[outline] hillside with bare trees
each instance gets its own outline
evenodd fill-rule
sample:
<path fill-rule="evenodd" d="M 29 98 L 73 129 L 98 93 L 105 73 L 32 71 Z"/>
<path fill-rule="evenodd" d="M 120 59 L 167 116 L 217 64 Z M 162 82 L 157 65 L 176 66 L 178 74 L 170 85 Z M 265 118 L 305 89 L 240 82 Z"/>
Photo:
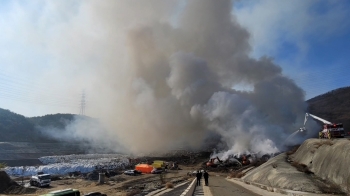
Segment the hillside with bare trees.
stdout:
<path fill-rule="evenodd" d="M 336 89 L 315 97 L 306 101 L 309 104 L 308 111 L 312 114 L 316 115 L 331 122 L 336 123 L 343 123 L 345 130 L 350 130 L 350 87 L 345 87 Z"/>

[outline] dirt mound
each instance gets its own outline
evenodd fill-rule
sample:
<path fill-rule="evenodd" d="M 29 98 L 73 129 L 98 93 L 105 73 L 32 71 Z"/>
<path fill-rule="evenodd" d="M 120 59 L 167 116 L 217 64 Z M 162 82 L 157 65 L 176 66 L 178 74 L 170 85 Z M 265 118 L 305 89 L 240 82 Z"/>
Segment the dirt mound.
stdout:
<path fill-rule="evenodd" d="M 112 176 L 114 177 L 110 177 L 109 180 L 109 181 L 118 182 L 116 183 L 122 182 L 127 180 L 127 179 L 121 176 Z"/>
<path fill-rule="evenodd" d="M 342 194 L 350 191 L 350 172 L 348 168 L 350 161 L 349 153 L 350 149 L 350 141 L 346 139 L 328 140 L 320 139 L 308 139 L 295 151 L 281 154 L 275 157 L 258 167 L 247 172 L 242 178 L 243 180 L 262 184 L 278 188 L 316 193 L 320 193 Z"/>
<path fill-rule="evenodd" d="M 292 190 L 297 191 L 303 191 L 317 193 L 322 193 L 322 190 L 318 186 L 314 184 L 313 179 L 308 175 L 303 172 L 299 171 L 289 163 L 286 161 L 287 155 L 283 153 L 271 159 L 257 168 L 253 169 L 246 173 L 242 179 L 247 181 L 254 182 L 266 185 L 273 187 Z"/>
<path fill-rule="evenodd" d="M 350 158 L 349 154 L 350 148 L 350 140 L 346 139 L 336 139 L 332 140 L 318 139 L 309 139 L 304 142 L 294 154 L 290 156 L 291 161 L 295 162 L 307 168 L 311 172 L 322 179 L 332 182 L 340 186 L 344 192 L 350 192 L 350 170 L 348 169 L 350 164 Z"/>
<path fill-rule="evenodd" d="M 96 181 L 99 179 L 99 172 L 95 171 L 88 173 L 86 177 L 87 180 Z"/>
<path fill-rule="evenodd" d="M 17 183 L 11 180 L 9 176 L 8 176 L 6 172 L 2 171 L 0 171 L 0 193 L 4 193 L 4 190 L 5 192 L 8 188 L 17 184 L 18 185 Z"/>
<path fill-rule="evenodd" d="M 10 179 L 10 178 L 5 171 L 0 171 L 0 193 L 3 194 L 28 194 L 33 193 L 37 190 L 30 188 L 26 188 L 21 186 L 14 181 Z"/>

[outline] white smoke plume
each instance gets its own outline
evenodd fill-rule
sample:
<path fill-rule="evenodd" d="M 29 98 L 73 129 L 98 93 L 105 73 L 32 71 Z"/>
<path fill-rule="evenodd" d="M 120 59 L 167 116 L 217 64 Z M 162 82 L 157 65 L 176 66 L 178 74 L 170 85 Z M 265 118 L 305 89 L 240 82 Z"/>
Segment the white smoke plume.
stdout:
<path fill-rule="evenodd" d="M 93 143 L 107 145 L 109 149 L 117 150 L 121 144 L 130 152 L 136 153 L 168 150 L 180 148 L 197 149 L 205 147 L 214 140 L 220 149 L 231 153 L 254 152 L 274 153 L 283 149 L 283 140 L 300 127 L 306 107 L 304 100 L 304 92 L 290 79 L 282 74 L 282 69 L 267 57 L 256 59 L 250 57 L 249 33 L 237 21 L 232 9 L 232 2 L 228 0 L 215 1 L 211 0 L 169 1 L 160 0 L 140 1 L 109 1 L 86 1 L 74 8 L 75 12 L 68 16 L 69 20 L 55 25 L 51 30 L 58 33 L 53 36 L 56 41 L 48 40 L 48 47 L 58 63 L 63 65 L 58 72 L 65 75 L 75 69 L 78 74 L 74 77 L 80 79 L 67 87 L 73 89 L 86 81 L 90 84 L 86 89 L 89 96 L 89 112 L 107 126 L 105 131 L 89 127 L 84 129 L 74 126 L 77 131 L 75 137 L 94 138 Z M 249 86 L 250 90 L 234 90 L 237 85 Z M 90 129 L 94 131 L 81 131 Z"/>

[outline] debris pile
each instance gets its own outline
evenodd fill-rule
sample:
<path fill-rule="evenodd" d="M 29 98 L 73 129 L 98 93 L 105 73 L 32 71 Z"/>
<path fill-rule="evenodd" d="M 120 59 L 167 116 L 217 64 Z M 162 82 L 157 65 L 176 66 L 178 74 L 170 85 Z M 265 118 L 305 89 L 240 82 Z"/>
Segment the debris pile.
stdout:
<path fill-rule="evenodd" d="M 40 157 L 39 160 L 44 164 L 64 163 L 69 163 L 75 160 L 96 160 L 101 159 L 99 160 L 104 160 L 108 159 L 109 160 L 114 159 L 121 160 L 125 160 L 125 156 L 120 154 L 71 154 L 73 155 L 68 155 L 52 156 L 48 156 Z"/>
<path fill-rule="evenodd" d="M 209 151 L 204 151 L 198 152 L 198 151 L 178 150 L 174 150 L 164 153 L 155 153 L 146 155 L 141 157 L 141 156 L 137 158 L 131 159 L 130 160 L 131 165 L 141 163 L 146 163 L 150 164 L 155 160 L 163 160 L 167 162 L 169 162 L 169 166 L 176 162 L 178 164 L 184 164 L 184 165 L 200 163 L 199 161 L 201 161 L 205 158 L 209 156 L 210 156 L 211 152 Z M 171 169 L 171 167 L 168 168 Z"/>
<path fill-rule="evenodd" d="M 266 162 L 272 157 L 276 156 L 278 154 L 265 154 L 261 156 L 259 156 L 255 154 L 243 154 L 241 155 L 231 155 L 227 158 L 223 160 L 221 160 L 218 156 L 210 158 L 208 161 L 203 163 L 204 168 L 210 169 L 215 168 L 220 168 L 219 170 L 221 169 L 226 170 L 229 168 L 232 170 L 237 170 L 247 166 L 256 166 Z"/>
<path fill-rule="evenodd" d="M 33 193 L 37 190 L 30 188 L 26 188 L 21 186 L 14 181 L 10 179 L 10 178 L 5 171 L 0 171 L 0 194 L 28 194 Z"/>
<path fill-rule="evenodd" d="M 109 181 L 112 181 L 117 183 L 121 182 L 126 181 L 126 178 L 122 176 L 113 176 L 109 178 Z"/>
<path fill-rule="evenodd" d="M 95 171 L 88 173 L 86 177 L 87 180 L 97 181 L 99 178 L 99 172 L 95 170 Z"/>

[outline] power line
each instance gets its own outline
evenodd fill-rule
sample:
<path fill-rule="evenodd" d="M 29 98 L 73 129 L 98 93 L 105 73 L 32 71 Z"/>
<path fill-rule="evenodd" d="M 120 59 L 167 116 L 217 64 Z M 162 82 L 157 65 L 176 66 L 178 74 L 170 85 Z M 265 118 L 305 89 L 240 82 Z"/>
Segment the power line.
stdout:
<path fill-rule="evenodd" d="M 11 74 L 11 75 L 0 73 L 0 98 L 18 102 L 34 104 L 54 106 L 57 107 L 65 107 L 69 108 L 76 107 L 77 100 L 70 97 L 65 96 L 58 92 L 57 89 L 51 88 L 42 84 L 35 83 L 31 80 L 26 80 L 23 77 L 19 78 Z"/>
<path fill-rule="evenodd" d="M 56 102 L 64 104 L 75 104 L 76 101 L 66 100 L 59 98 L 53 98 L 52 96 L 45 94 L 33 94 L 30 92 L 15 91 L 15 90 L 3 88 L 0 85 L 0 95 L 4 95 L 12 97 L 15 97 L 24 98 L 28 100 L 33 100 L 31 99 L 43 101 L 50 100 L 50 102 Z"/>
<path fill-rule="evenodd" d="M 51 88 L 43 88 L 43 86 L 39 86 L 24 84 L 14 82 L 16 81 L 11 81 L 7 80 L 8 82 L 3 83 L 5 82 L 0 82 L 0 87 L 4 89 L 8 89 L 20 91 L 28 91 L 32 93 L 35 92 L 44 94 L 49 95 L 53 96 L 51 97 L 56 97 L 62 99 L 72 99 L 62 96 L 62 94 L 57 93 L 57 89 L 55 92 L 55 89 Z M 0 81 L 4 81 L 4 80 L 4 79 L 0 77 Z"/>
<path fill-rule="evenodd" d="M 70 105 L 57 103 L 53 103 L 45 102 L 38 100 L 33 100 L 23 99 L 21 98 L 8 96 L 4 95 L 0 95 L 0 98 L 7 99 L 12 100 L 10 101 L 15 101 L 19 102 L 35 104 L 43 105 L 47 105 L 59 107 L 70 107 L 70 108 L 74 107 L 74 105 Z"/>
<path fill-rule="evenodd" d="M 85 107 L 86 105 L 85 98 L 86 94 L 85 96 L 85 92 L 84 89 L 81 96 L 80 109 L 80 115 L 85 115 Z"/>

